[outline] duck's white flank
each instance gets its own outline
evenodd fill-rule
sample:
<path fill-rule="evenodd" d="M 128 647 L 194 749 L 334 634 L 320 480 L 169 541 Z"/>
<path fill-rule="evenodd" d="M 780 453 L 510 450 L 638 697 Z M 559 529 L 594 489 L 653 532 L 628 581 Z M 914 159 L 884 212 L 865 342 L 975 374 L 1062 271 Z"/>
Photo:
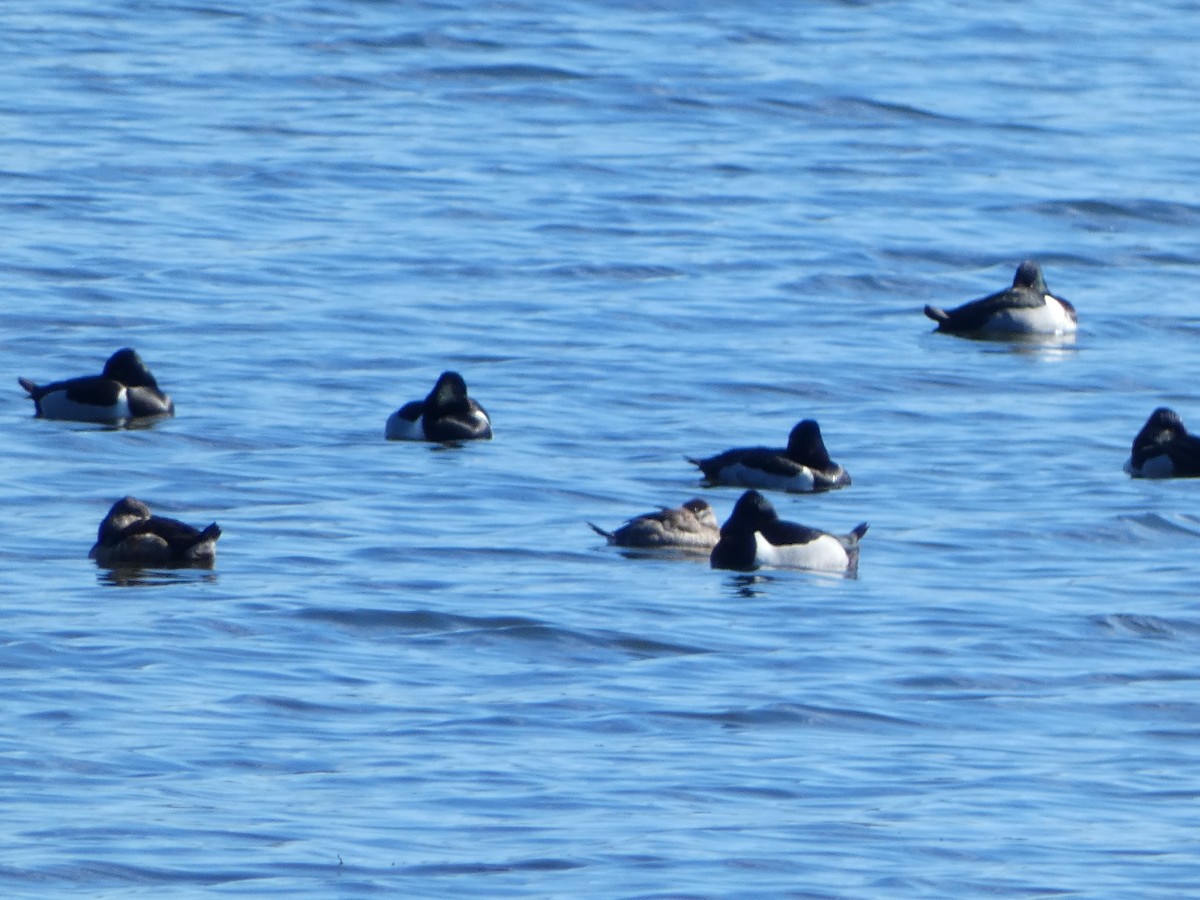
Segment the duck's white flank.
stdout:
<path fill-rule="evenodd" d="M 851 562 L 846 547 L 833 535 L 824 534 L 812 541 L 801 544 L 788 544 L 779 546 L 772 544 L 759 532 L 755 532 L 756 550 L 756 563 L 760 566 L 797 568 L 830 571 L 845 571 Z"/>
<path fill-rule="evenodd" d="M 1077 323 L 1066 308 L 1057 298 L 1047 294 L 1043 296 L 1044 304 L 1038 307 L 1020 307 L 1004 309 L 994 313 L 980 331 L 985 334 L 1065 335 L 1076 333 Z"/>
<path fill-rule="evenodd" d="M 55 390 L 41 397 L 39 403 L 41 418 L 101 423 L 118 423 L 132 418 L 126 389 L 122 388 L 114 404 L 107 406 L 77 402 L 68 398 L 66 390 Z"/>
<path fill-rule="evenodd" d="M 753 466 L 747 466 L 739 461 L 720 470 L 720 480 L 725 484 L 798 493 L 813 492 L 815 480 L 812 470 L 805 466 L 799 466 L 793 474 L 787 475 L 775 474 Z"/>
<path fill-rule="evenodd" d="M 385 431 L 385 438 L 392 440 L 426 441 L 422 417 L 418 417 L 415 421 L 402 417 L 398 410 L 388 418 Z"/>
<path fill-rule="evenodd" d="M 1165 453 L 1147 458 L 1140 469 L 1134 470 L 1132 456 L 1125 462 L 1124 471 L 1128 474 L 1148 479 L 1163 479 L 1172 478 L 1176 475 L 1174 462 L 1169 455 Z"/>

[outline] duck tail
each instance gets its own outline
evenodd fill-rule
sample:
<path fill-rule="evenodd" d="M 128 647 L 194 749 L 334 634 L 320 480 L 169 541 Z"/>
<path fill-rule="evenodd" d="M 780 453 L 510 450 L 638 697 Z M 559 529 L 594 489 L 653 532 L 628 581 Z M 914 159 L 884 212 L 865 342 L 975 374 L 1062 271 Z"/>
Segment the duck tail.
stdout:
<path fill-rule="evenodd" d="M 217 523 L 213 522 L 200 532 L 193 543 L 193 547 L 207 542 L 213 543 L 221 536 L 222 532 Z"/>
<path fill-rule="evenodd" d="M 927 317 L 940 324 L 948 322 L 950 317 L 945 311 L 937 307 L 927 304 L 924 308 L 924 313 Z"/>
<path fill-rule="evenodd" d="M 602 529 L 593 523 L 588 522 L 589 527 L 599 535 L 605 538 L 611 543 L 614 539 L 614 533 Z"/>
<path fill-rule="evenodd" d="M 864 522 L 858 525 L 852 530 L 848 536 L 853 543 L 857 544 L 866 533 L 869 527 L 868 523 Z"/>
<path fill-rule="evenodd" d="M 32 397 L 36 397 L 39 391 L 38 385 L 26 378 L 22 377 L 18 377 L 18 381 L 21 387 Z"/>

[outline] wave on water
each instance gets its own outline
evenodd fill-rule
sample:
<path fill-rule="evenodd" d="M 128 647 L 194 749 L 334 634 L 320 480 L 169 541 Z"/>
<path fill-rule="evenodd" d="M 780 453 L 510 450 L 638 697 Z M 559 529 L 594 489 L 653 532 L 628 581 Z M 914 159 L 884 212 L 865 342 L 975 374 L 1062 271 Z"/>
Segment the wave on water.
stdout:
<path fill-rule="evenodd" d="M 654 715 L 671 718 L 704 721 L 730 727 L 826 727 L 853 730 L 872 730 L 879 727 L 919 727 L 920 723 L 896 717 L 860 710 L 832 708 L 793 703 L 773 703 L 765 706 L 741 709 L 731 708 L 716 712 L 703 712 L 683 710 L 659 710 Z"/>
<path fill-rule="evenodd" d="M 1186 535 L 1192 537 L 1200 537 L 1200 522 L 1193 520 L 1194 524 L 1190 527 L 1183 521 L 1185 517 L 1181 515 L 1175 521 L 1159 513 L 1137 513 L 1118 516 L 1118 521 L 1126 524 L 1131 535 L 1136 537 L 1140 533 L 1149 532 L 1160 535 Z"/>
<path fill-rule="evenodd" d="M 577 647 L 616 652 L 623 656 L 645 658 L 701 654 L 709 652 L 706 648 L 657 640 L 608 630 L 582 630 L 560 627 L 536 619 L 514 616 L 476 617 L 423 610 L 396 611 L 380 609 L 348 609 L 308 608 L 294 614 L 300 619 L 330 623 L 346 628 L 377 632 L 419 635 L 454 636 L 476 644 L 481 637 L 489 642 L 553 645 L 563 648 Z"/>
<path fill-rule="evenodd" d="M 1124 200 L 1105 198 L 1078 198 L 1037 202 L 998 209 L 1030 212 L 1051 217 L 1077 220 L 1082 219 L 1113 224 L 1126 221 L 1148 222 L 1177 227 L 1194 227 L 1200 223 L 1200 205 L 1154 198 L 1139 198 Z"/>
<path fill-rule="evenodd" d="M 353 53 L 363 50 L 378 51 L 435 49 L 440 50 L 474 50 L 493 51 L 506 49 L 503 42 L 481 39 L 469 39 L 449 34 L 443 31 L 422 31 L 377 35 L 357 35 L 352 37 L 321 42 L 317 47 L 323 51 L 338 51 Z"/>
<path fill-rule="evenodd" d="M 584 80 L 591 76 L 561 68 L 532 64 L 517 64 L 452 66 L 436 67 L 425 70 L 424 74 L 431 79 L 482 80 L 501 82 L 547 82 Z"/>
<path fill-rule="evenodd" d="M 1200 621 L 1163 617 L 1146 614 L 1117 613 L 1096 617 L 1094 620 L 1097 625 L 1114 632 L 1121 632 L 1144 638 L 1165 640 L 1172 639 L 1200 637 Z"/>
<path fill-rule="evenodd" d="M 681 270 L 673 267 L 657 265 L 617 264 L 608 265 L 586 264 L 573 264 L 552 267 L 542 271 L 557 278 L 574 280 L 578 279 L 592 282 L 596 280 L 629 281 L 642 281 L 685 277 L 685 273 Z"/>

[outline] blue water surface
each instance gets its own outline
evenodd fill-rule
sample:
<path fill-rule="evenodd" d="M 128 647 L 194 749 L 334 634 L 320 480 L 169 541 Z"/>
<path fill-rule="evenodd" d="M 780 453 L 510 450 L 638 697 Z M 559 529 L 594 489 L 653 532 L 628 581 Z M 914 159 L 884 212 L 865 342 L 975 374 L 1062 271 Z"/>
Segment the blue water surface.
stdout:
<path fill-rule="evenodd" d="M 1193 560 L 1200 545 L 1200 483 L 1132 481 L 1120 471 L 1134 433 L 1159 404 L 1198 422 L 1199 16 L 1194 4 L 1132 3 L 1108 12 L 1071 0 L 983 8 L 953 3 L 377 2 L 334 0 L 234 4 L 64 0 L 0 8 L 0 279 L 5 303 L 0 408 L 9 463 L 0 470 L 0 677 L 7 703 L 0 734 L 0 893 L 7 897 L 374 896 L 437 897 L 1177 897 L 1200 893 L 1200 620 Z M 745 444 L 778 444 L 805 417 L 816 418 L 854 486 L 825 495 L 772 497 L 783 517 L 839 532 L 869 520 L 858 577 L 712 571 L 704 560 L 620 553 L 587 528 L 702 494 L 725 519 L 739 490 L 703 487 L 686 459 Z M 15 377 L 46 381 L 95 371 L 120 346 L 135 346 L 178 405 L 175 419 L 129 431 L 36 419 Z M 1004 287 L 1026 257 L 1080 310 L 1078 339 L 1051 346 L 976 343 L 932 333 L 922 305 L 951 306 Z M 86 558 L 103 512 L 125 493 L 199 526 L 216 519 L 224 530 L 216 569 L 108 572 Z M 450 449 L 382 440 L 388 413 L 427 392 L 443 369 L 458 369 L 494 419 L 495 441 Z"/>

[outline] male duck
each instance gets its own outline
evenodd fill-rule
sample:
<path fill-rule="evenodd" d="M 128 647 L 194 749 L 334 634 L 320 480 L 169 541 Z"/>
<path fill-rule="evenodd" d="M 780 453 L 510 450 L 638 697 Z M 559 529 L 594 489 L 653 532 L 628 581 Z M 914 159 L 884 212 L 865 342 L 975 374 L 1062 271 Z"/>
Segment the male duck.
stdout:
<path fill-rule="evenodd" d="M 35 415 L 43 418 L 113 424 L 121 424 L 132 419 L 174 415 L 174 405 L 171 399 L 159 389 L 156 381 L 135 350 L 123 347 L 108 359 L 101 375 L 77 377 L 40 386 L 25 378 L 17 379 L 35 403 Z"/>
<path fill-rule="evenodd" d="M 454 442 L 478 439 L 491 439 L 493 435 L 487 413 L 475 400 L 468 397 L 466 383 L 458 372 L 447 371 L 442 373 L 430 394 L 423 400 L 408 402 L 390 416 L 386 424 L 385 435 L 387 439 L 444 442 Z"/>
<path fill-rule="evenodd" d="M 1190 435 L 1179 416 L 1169 408 L 1161 407 L 1154 411 L 1132 442 L 1131 456 L 1123 469 L 1133 477 L 1148 478 L 1200 477 L 1200 437 Z"/>
<path fill-rule="evenodd" d="M 673 548 L 708 551 L 717 543 L 719 536 L 719 526 L 711 507 L 704 499 L 692 498 L 676 508 L 663 507 L 656 511 L 634 517 L 612 532 L 606 531 L 591 523 L 590 527 L 613 545 L 634 548 Z"/>
<path fill-rule="evenodd" d="M 714 568 L 748 571 L 761 567 L 784 567 L 836 572 L 852 572 L 857 566 L 859 541 L 869 528 L 864 522 L 845 535 L 835 535 L 799 524 L 780 520 L 775 509 L 758 491 L 751 490 L 744 493 L 735 506 L 729 518 L 720 529 L 720 539 L 710 554 L 710 565 Z"/>
<path fill-rule="evenodd" d="M 731 449 L 708 459 L 687 459 L 700 468 L 708 481 L 717 484 L 772 489 L 798 493 L 825 491 L 851 485 L 851 479 L 845 469 L 831 460 L 824 444 L 819 426 L 815 420 L 808 419 L 800 422 L 790 431 L 787 447 L 783 449 L 756 447 Z"/>
<path fill-rule="evenodd" d="M 222 532 L 215 521 L 201 531 L 173 518 L 152 515 L 145 502 L 126 496 L 113 505 L 99 527 L 97 540 L 88 555 L 104 567 L 137 566 L 180 566 L 211 567 L 215 559 L 216 543 Z"/>
<path fill-rule="evenodd" d="M 948 311 L 927 304 L 924 309 L 925 315 L 937 323 L 937 331 L 966 336 L 998 338 L 1029 336 L 1058 336 L 1074 334 L 1077 329 L 1077 313 L 1072 303 L 1049 293 L 1039 263 L 1026 259 L 1017 269 L 1011 287 L 977 300 L 971 301 Z"/>

